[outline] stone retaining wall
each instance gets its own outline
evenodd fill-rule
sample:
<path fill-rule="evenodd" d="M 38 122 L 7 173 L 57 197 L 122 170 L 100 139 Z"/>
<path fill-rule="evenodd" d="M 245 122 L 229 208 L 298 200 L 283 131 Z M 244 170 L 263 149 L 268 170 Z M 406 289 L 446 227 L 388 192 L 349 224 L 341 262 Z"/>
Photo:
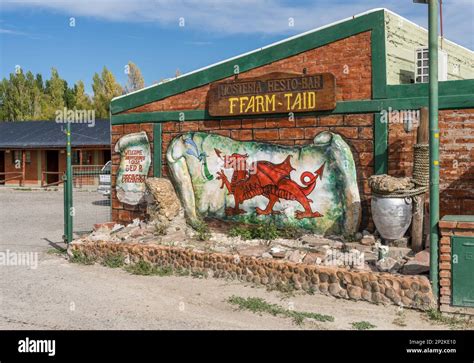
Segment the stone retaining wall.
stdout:
<path fill-rule="evenodd" d="M 214 277 L 235 279 L 279 289 L 285 289 L 292 288 L 312 293 L 318 292 L 340 298 L 356 300 L 363 300 L 375 303 L 392 304 L 423 310 L 428 310 L 436 306 L 428 279 L 423 276 L 409 276 L 363 271 L 357 272 L 335 267 L 311 265 L 244 256 L 226 254 L 195 251 L 188 249 L 151 244 L 139 244 L 96 242 L 72 243 L 69 248 L 70 255 L 73 251 L 80 252 L 89 257 L 95 257 L 99 262 L 111 254 L 123 254 L 130 263 L 135 263 L 142 260 L 161 267 L 170 267 L 177 270 L 188 270 L 194 273 L 204 273 Z"/>

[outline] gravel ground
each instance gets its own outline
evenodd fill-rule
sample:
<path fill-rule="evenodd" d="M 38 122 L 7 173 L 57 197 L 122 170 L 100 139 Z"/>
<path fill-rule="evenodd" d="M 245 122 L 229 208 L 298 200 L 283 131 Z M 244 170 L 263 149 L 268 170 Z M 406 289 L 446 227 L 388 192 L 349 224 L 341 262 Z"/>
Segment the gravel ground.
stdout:
<path fill-rule="evenodd" d="M 294 294 L 290 295 L 254 287 L 238 282 L 211 278 L 140 276 L 131 275 L 120 269 L 111 269 L 97 265 L 87 266 L 69 263 L 64 257 L 50 253 L 53 245 L 63 245 L 61 241 L 63 222 L 62 191 L 22 191 L 3 188 L 0 192 L 0 252 L 7 253 L 28 252 L 37 253 L 38 261 L 37 268 L 22 266 L 1 266 L 0 293 L 0 329 L 352 329 L 352 322 L 368 321 L 378 329 L 445 329 L 450 327 L 428 320 L 425 313 L 409 310 L 400 311 L 394 306 L 380 306 L 362 302 L 354 302 L 321 295 Z M 271 303 L 276 303 L 295 310 L 319 313 L 334 316 L 334 322 L 319 322 L 309 321 L 298 327 L 291 319 L 266 314 L 260 315 L 247 311 L 240 311 L 225 301 L 232 295 L 244 297 L 260 297 Z M 102 199 L 90 193 L 85 199 L 77 198 L 76 205 L 87 204 L 93 199 Z M 88 213 L 92 225 L 96 216 Z"/>

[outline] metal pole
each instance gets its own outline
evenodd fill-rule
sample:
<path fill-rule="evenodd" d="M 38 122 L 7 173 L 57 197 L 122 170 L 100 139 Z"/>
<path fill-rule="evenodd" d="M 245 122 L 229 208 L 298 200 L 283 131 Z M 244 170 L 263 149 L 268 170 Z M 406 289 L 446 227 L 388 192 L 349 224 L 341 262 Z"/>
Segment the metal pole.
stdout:
<path fill-rule="evenodd" d="M 430 138 L 429 142 L 430 170 L 430 268 L 430 278 L 434 297 L 438 300 L 438 236 L 439 208 L 439 139 L 438 116 L 438 0 L 430 0 L 429 3 L 429 116 Z"/>
<path fill-rule="evenodd" d="M 66 199 L 68 221 L 67 226 L 68 226 L 67 231 L 67 242 L 70 243 L 73 238 L 73 217 L 74 213 L 73 209 L 72 188 L 72 173 L 71 150 L 71 126 L 70 122 L 67 122 L 67 129 L 66 133 L 67 137 L 66 154 L 66 184 L 67 188 Z"/>
<path fill-rule="evenodd" d="M 67 238 L 68 234 L 68 214 L 69 214 L 67 202 L 67 177 L 65 172 L 62 176 L 63 182 L 63 197 L 64 221 L 64 230 L 63 239 L 67 244 L 68 242 Z"/>

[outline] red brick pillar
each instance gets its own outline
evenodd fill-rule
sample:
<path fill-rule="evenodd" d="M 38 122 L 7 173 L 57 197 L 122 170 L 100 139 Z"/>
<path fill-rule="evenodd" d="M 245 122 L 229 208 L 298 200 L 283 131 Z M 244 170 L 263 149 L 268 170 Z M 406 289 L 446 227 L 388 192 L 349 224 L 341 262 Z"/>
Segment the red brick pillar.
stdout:
<path fill-rule="evenodd" d="M 439 254 L 440 302 L 440 309 L 442 312 L 474 315 L 474 307 L 460 307 L 452 305 L 452 253 L 452 237 L 457 236 L 474 237 L 474 222 L 468 222 L 464 221 L 463 217 L 459 215 L 459 220 L 450 216 L 450 217 L 440 221 L 439 224 L 441 234 Z"/>

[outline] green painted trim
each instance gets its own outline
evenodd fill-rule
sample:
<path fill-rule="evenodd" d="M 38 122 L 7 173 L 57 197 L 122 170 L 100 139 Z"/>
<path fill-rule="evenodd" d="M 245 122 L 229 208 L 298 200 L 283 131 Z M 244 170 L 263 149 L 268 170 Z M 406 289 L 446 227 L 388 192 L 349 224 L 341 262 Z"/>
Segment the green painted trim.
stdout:
<path fill-rule="evenodd" d="M 374 139 L 374 174 L 388 174 L 388 126 L 387 122 L 381 122 L 382 117 L 380 113 L 376 113 L 374 116 L 374 123 L 373 127 Z"/>
<path fill-rule="evenodd" d="M 237 119 L 268 118 L 278 118 L 287 117 L 287 114 L 252 115 L 225 117 L 214 117 L 210 116 L 207 110 L 184 110 L 180 111 L 167 111 L 143 113 L 135 113 L 111 115 L 111 125 L 142 123 L 152 122 L 157 123 L 172 121 L 179 121 L 184 122 L 191 121 L 214 120 Z M 325 112 L 315 112 L 299 113 L 295 116 L 309 116 L 314 115 L 318 116 L 336 114 L 378 113 L 391 107 L 394 110 L 399 110 L 418 109 L 422 107 L 428 106 L 428 97 L 415 97 L 411 98 L 397 98 L 338 102 L 336 107 L 333 111 Z M 439 100 L 439 109 L 451 109 L 474 108 L 474 95 L 461 95 L 441 96 Z"/>
<path fill-rule="evenodd" d="M 162 130 L 161 123 L 155 123 L 153 126 L 153 173 L 154 177 L 162 177 Z"/>
<path fill-rule="evenodd" d="M 448 221 L 465 222 L 474 222 L 474 215 L 446 215 L 440 220 L 444 221 Z"/>
<path fill-rule="evenodd" d="M 386 45 L 385 22 L 385 10 L 377 13 L 378 18 L 372 31 L 371 36 L 372 73 L 372 98 L 375 99 L 386 98 L 387 92 L 387 79 L 386 56 Z"/>
<path fill-rule="evenodd" d="M 421 97 L 428 97 L 429 89 L 429 83 L 420 83 L 418 84 L 394 85 L 387 86 L 387 98 L 398 98 Z M 439 82 L 439 96 L 469 95 L 474 99 L 474 79 L 469 79 L 467 80 L 455 80 Z"/>
<path fill-rule="evenodd" d="M 175 79 L 137 92 L 111 101 L 111 113 L 115 114 L 178 94 L 234 75 L 234 66 L 238 64 L 240 73 L 292 56 L 363 32 L 375 30 L 373 38 L 376 43 L 372 45 L 376 50 L 376 55 L 385 48 L 384 22 L 380 20 L 384 18 L 384 10 L 363 15 L 334 25 L 257 51 Z M 385 62 L 377 62 L 377 71 L 382 77 L 376 79 L 376 89 L 382 96 L 381 81 L 385 87 L 386 72 L 382 75 Z"/>

